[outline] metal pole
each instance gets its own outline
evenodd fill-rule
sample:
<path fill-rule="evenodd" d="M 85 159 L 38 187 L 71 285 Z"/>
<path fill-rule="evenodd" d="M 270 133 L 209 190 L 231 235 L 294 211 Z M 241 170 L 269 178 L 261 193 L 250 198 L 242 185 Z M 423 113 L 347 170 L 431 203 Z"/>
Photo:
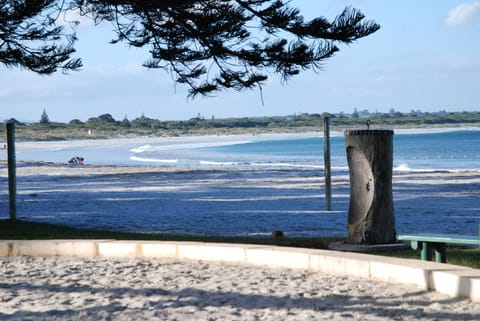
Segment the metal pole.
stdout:
<path fill-rule="evenodd" d="M 329 116 L 330 115 L 326 114 L 324 116 L 324 157 L 325 179 L 325 187 L 326 209 L 327 211 L 331 211 L 331 172 L 330 151 Z"/>
<path fill-rule="evenodd" d="M 14 120 L 6 123 L 7 137 L 7 144 L 8 166 L 8 172 L 9 194 L 9 212 L 10 220 L 16 220 L 16 170 L 15 147 L 15 124 Z"/>

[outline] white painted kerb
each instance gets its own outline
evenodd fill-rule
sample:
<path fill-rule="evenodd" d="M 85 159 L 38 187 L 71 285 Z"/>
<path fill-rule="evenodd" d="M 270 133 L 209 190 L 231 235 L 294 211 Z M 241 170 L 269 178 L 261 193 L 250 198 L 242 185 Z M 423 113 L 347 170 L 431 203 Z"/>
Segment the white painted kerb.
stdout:
<path fill-rule="evenodd" d="M 413 285 L 425 290 L 429 289 L 455 297 L 462 297 L 469 298 L 475 301 L 480 301 L 480 270 L 445 264 L 356 253 L 270 246 L 238 244 L 187 242 L 139 241 L 89 240 L 47 240 L 21 241 L 12 240 L 8 241 L 0 241 L 0 257 L 25 255 L 36 256 L 110 257 L 127 257 L 168 258 L 222 262 L 233 264 L 242 264 L 275 268 L 289 268 L 345 276 L 353 276 L 393 283 L 399 283 Z"/>

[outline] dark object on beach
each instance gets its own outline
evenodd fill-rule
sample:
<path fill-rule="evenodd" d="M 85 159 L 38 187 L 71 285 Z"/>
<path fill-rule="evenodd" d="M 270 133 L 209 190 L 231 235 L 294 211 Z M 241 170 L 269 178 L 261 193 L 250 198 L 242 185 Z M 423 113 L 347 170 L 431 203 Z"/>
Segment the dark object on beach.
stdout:
<path fill-rule="evenodd" d="M 284 235 L 283 231 L 279 230 L 276 230 L 272 232 L 272 237 L 275 238 L 280 238 L 284 237 Z"/>
<path fill-rule="evenodd" d="M 84 159 L 83 157 L 75 156 L 76 157 L 72 157 L 68 162 L 69 164 L 82 165 L 83 165 Z"/>
<path fill-rule="evenodd" d="M 387 244 L 396 242 L 395 221 L 394 214 L 392 188 L 393 146 L 393 130 L 346 130 L 345 138 L 347 157 L 350 173 L 350 200 L 348 222 L 348 232 L 347 243 L 356 244 Z"/>

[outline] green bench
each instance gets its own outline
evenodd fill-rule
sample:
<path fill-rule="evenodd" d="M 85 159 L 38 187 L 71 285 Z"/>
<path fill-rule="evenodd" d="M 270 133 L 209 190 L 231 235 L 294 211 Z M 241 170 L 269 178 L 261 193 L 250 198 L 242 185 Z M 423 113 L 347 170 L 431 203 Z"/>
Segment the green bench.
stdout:
<path fill-rule="evenodd" d="M 446 250 L 446 244 L 467 245 L 480 246 L 480 236 L 470 236 L 451 234 L 419 233 L 421 234 L 408 234 L 398 235 L 397 239 L 401 241 L 409 241 L 412 249 L 417 250 L 421 250 L 421 260 L 432 261 L 434 255 L 436 262 L 447 263 Z"/>

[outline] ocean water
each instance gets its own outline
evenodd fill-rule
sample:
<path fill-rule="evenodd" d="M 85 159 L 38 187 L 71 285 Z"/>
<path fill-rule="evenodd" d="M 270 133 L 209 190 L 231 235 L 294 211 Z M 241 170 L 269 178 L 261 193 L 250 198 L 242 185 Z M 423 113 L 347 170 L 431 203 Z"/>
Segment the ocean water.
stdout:
<path fill-rule="evenodd" d="M 394 136 L 394 170 L 398 171 L 415 170 L 459 170 L 480 169 L 480 130 L 478 131 L 458 131 L 434 133 L 398 134 Z M 324 168 L 323 147 L 323 137 L 317 138 L 308 138 L 284 140 L 250 142 L 234 145 L 227 145 L 205 148 L 205 151 L 218 153 L 217 157 L 227 162 L 238 164 L 246 164 L 256 166 L 313 167 Z M 334 136 L 330 141 L 332 168 L 340 170 L 348 168 L 345 149 L 345 140 L 343 136 Z"/>
<path fill-rule="evenodd" d="M 280 139 L 282 138 L 266 139 L 261 137 L 244 140 L 232 138 L 228 140 L 210 138 L 204 141 L 173 143 L 164 143 L 161 139 L 142 145 L 121 144 L 108 146 L 101 146 L 84 144 L 80 146 L 66 142 L 60 147 L 17 151 L 17 160 L 65 162 L 73 156 L 83 156 L 88 164 L 107 164 L 140 166 L 149 165 L 159 165 L 183 167 L 195 167 L 290 168 L 324 168 L 323 147 L 323 137 L 318 137 Z M 437 170 L 459 170 L 480 169 L 480 130 L 460 130 L 429 133 L 421 133 L 415 132 L 394 134 L 394 171 Z M 348 170 L 343 133 L 332 136 L 330 141 L 332 170 Z"/>

